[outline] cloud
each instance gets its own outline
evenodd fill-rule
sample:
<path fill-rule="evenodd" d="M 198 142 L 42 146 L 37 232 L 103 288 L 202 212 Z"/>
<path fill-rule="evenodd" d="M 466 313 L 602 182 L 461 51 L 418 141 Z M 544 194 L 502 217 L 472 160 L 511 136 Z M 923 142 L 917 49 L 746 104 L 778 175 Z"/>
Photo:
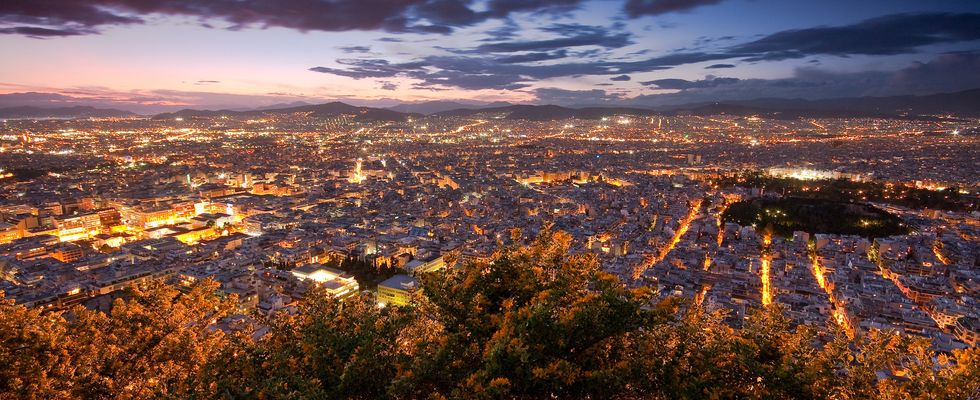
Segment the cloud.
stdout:
<path fill-rule="evenodd" d="M 611 81 L 630 81 L 631 79 L 632 78 L 628 75 L 627 75 L 623 74 L 625 75 L 621 75 L 615 76 L 610 78 Z"/>
<path fill-rule="evenodd" d="M 562 37 L 540 40 L 499 42 L 482 44 L 475 48 L 475 52 L 486 53 L 499 53 L 533 51 L 542 51 L 584 46 L 598 46 L 606 48 L 620 48 L 632 44 L 631 35 L 625 32 L 615 33 L 610 29 L 604 27 L 576 24 L 558 24 L 540 29 L 543 31 L 556 34 Z"/>
<path fill-rule="evenodd" d="M 727 53 L 738 55 L 751 55 L 747 61 L 770 60 L 779 60 L 804 57 L 810 55 L 889 55 L 913 53 L 919 47 L 936 44 L 968 41 L 980 39 L 980 14 L 976 13 L 953 14 L 949 13 L 923 13 L 919 14 L 897 14 L 865 20 L 856 24 L 836 27 L 819 27 L 784 31 L 769 35 L 757 40 L 732 47 Z"/>
<path fill-rule="evenodd" d="M 643 95 L 630 100 L 634 103 L 650 106 L 691 103 L 742 100 L 762 98 L 791 98 L 816 99 L 869 96 L 922 95 L 953 92 L 980 87 L 980 55 L 976 53 L 950 53 L 941 55 L 928 62 L 917 62 L 896 71 L 839 72 L 812 67 L 797 68 L 792 77 L 777 79 L 754 79 L 726 80 L 732 78 L 718 78 L 693 81 L 678 79 L 664 79 L 642 83 L 664 89 L 679 90 L 674 93 Z"/>
<path fill-rule="evenodd" d="M 198 18 L 203 26 L 213 26 L 212 21 L 227 24 L 229 29 L 279 27 L 304 31 L 324 31 L 377 30 L 398 33 L 405 32 L 446 34 L 459 27 L 466 27 L 493 18 L 504 18 L 515 12 L 563 12 L 578 6 L 578 1 L 563 0 L 539 0 L 531 1 L 491 0 L 487 10 L 479 11 L 472 9 L 470 0 L 284 0 L 278 1 L 258 0 L 30 0 L 0 1 L 0 33 L 40 37 L 63 36 L 98 33 L 100 29 L 109 26 L 143 24 L 152 16 L 173 16 Z"/>
<path fill-rule="evenodd" d="M 484 31 L 483 33 L 489 37 L 479 40 L 485 42 L 489 42 L 511 40 L 517 36 L 521 29 L 517 23 L 511 19 L 505 19 L 501 26 Z"/>
<path fill-rule="evenodd" d="M 497 59 L 497 62 L 505 64 L 523 63 L 543 61 L 559 59 L 567 57 L 567 51 L 563 50 L 552 52 L 535 52 L 516 55 L 503 57 Z"/>
<path fill-rule="evenodd" d="M 337 49 L 341 50 L 348 53 L 368 53 L 372 50 L 370 46 L 338 46 Z"/>
<path fill-rule="evenodd" d="M 738 59 L 751 62 L 796 59 L 817 55 L 849 56 L 854 55 L 890 55 L 915 53 L 924 46 L 980 40 L 980 13 L 921 13 L 917 14 L 897 14 L 865 20 L 855 24 L 835 27 L 819 27 L 777 32 L 749 42 L 728 47 L 715 52 L 679 52 L 621 65 L 624 72 L 640 72 L 649 67 L 669 67 L 700 62 L 733 59 Z"/>
<path fill-rule="evenodd" d="M 395 83 L 387 81 L 382 81 L 381 83 L 381 87 L 379 87 L 383 90 L 393 91 L 398 89 L 400 87 Z"/>
<path fill-rule="evenodd" d="M 0 28 L 0 34 L 15 34 L 40 39 L 54 37 L 60 37 L 84 35 L 93 33 L 93 31 L 88 29 L 68 27 L 56 29 L 45 28 L 41 27 L 23 26 Z"/>
<path fill-rule="evenodd" d="M 628 0 L 625 5 L 624 9 L 627 15 L 634 18 L 647 15 L 659 15 L 676 12 L 682 12 L 706 5 L 712 5 L 720 3 L 723 0 Z"/>
<path fill-rule="evenodd" d="M 412 72 L 422 72 L 423 68 L 427 64 L 423 62 L 417 62 L 393 64 L 383 59 L 340 59 L 336 62 L 348 68 L 347 69 L 324 67 L 316 67 L 310 68 L 311 71 L 349 77 L 356 79 L 371 78 L 388 78 L 396 76 L 400 74 Z"/>
<path fill-rule="evenodd" d="M 199 80 L 194 83 L 197 85 L 203 85 L 216 84 L 220 83 L 220 81 L 214 80 Z"/>
<path fill-rule="evenodd" d="M 504 17 L 516 12 L 566 12 L 576 9 L 582 1 L 580 0 L 490 0 L 487 5 L 490 15 L 497 17 Z"/>
<path fill-rule="evenodd" d="M 735 68 L 735 64 L 726 64 L 723 63 L 719 64 L 713 64 L 705 67 L 705 69 L 720 69 Z"/>
<path fill-rule="evenodd" d="M 703 80 L 692 81 L 681 79 L 663 79 L 641 82 L 642 85 L 647 86 L 655 86 L 660 89 L 683 90 L 695 88 L 707 88 L 731 84 L 739 82 L 739 78 L 718 78 L 710 77 Z"/>
<path fill-rule="evenodd" d="M 941 54 L 928 62 L 917 62 L 895 71 L 841 72 L 812 67 L 797 68 L 792 77 L 777 79 L 743 79 L 708 77 L 700 80 L 660 79 L 639 83 L 662 90 L 670 89 L 675 93 L 652 94 L 628 98 L 623 92 L 600 90 L 570 90 L 552 87 L 528 89 L 532 83 L 529 77 L 516 74 L 515 70 L 505 70 L 503 75 L 486 72 L 472 74 L 455 71 L 436 71 L 432 65 L 450 66 L 455 61 L 432 59 L 430 64 L 405 66 L 405 70 L 419 78 L 419 82 L 410 82 L 401 86 L 435 92 L 450 91 L 448 87 L 522 89 L 535 97 L 537 103 L 572 105 L 624 105 L 657 106 L 675 104 L 712 102 L 766 98 L 795 98 L 812 99 L 866 96 L 884 96 L 914 94 L 922 95 L 980 88 L 980 54 L 967 52 Z M 309 103 L 319 103 L 335 100 L 288 93 L 270 93 L 262 95 L 245 95 L 209 92 L 194 92 L 169 90 L 119 91 L 103 88 L 77 88 L 62 90 L 39 88 L 33 91 L 25 86 L 0 83 L 0 90 L 19 92 L 0 95 L 0 107 L 23 106 L 55 107 L 79 105 L 121 109 L 142 113 L 153 113 L 186 108 L 224 109 L 249 108 L 301 101 Z M 477 71 L 489 71 L 500 66 L 496 64 L 487 64 L 482 67 L 471 67 Z M 400 64 L 390 63 L 382 67 L 398 69 Z M 338 100 L 359 103 L 355 99 L 342 97 Z M 395 82 L 380 80 L 381 87 Z M 467 70 L 469 66 L 455 65 L 456 69 Z M 596 85 L 605 86 L 608 81 Z"/>
<path fill-rule="evenodd" d="M 584 46 L 598 46 L 612 48 L 632 42 L 628 34 L 614 35 L 617 25 L 610 28 L 573 24 L 555 24 L 541 30 L 566 36 L 553 39 L 485 43 L 474 49 L 449 50 L 455 54 L 447 56 L 428 56 L 405 63 L 395 64 L 382 59 L 336 60 L 340 67 L 315 67 L 310 70 L 361 79 L 401 76 L 421 80 L 426 86 L 439 85 L 470 89 L 496 89 L 524 87 L 544 79 L 592 75 L 615 76 L 665 70 L 683 65 L 732 59 L 749 61 L 780 60 L 818 55 L 884 54 L 915 53 L 923 45 L 961 42 L 980 38 L 980 14 L 960 14 L 933 13 L 929 14 L 901 14 L 871 19 L 842 27 L 822 27 L 778 32 L 749 42 L 713 51 L 674 52 L 643 59 L 620 59 L 584 55 L 570 51 L 564 54 L 565 47 Z M 734 64 L 712 64 L 709 69 L 727 68 Z M 557 59 L 564 62 L 541 64 L 534 62 Z M 500 57 L 495 54 L 522 53 L 514 56 Z"/>
<path fill-rule="evenodd" d="M 980 13 L 920 13 L 916 14 L 897 14 L 865 20 L 855 24 L 833 27 L 817 27 L 804 29 L 780 31 L 746 43 L 736 45 L 714 52 L 676 52 L 644 60 L 624 63 L 620 66 L 622 72 L 642 72 L 648 68 L 669 67 L 700 62 L 733 59 L 748 61 L 777 61 L 817 55 L 847 56 L 854 55 L 885 55 L 910 54 L 925 46 L 980 40 Z M 731 64 L 714 64 L 718 66 Z"/>
<path fill-rule="evenodd" d="M 507 90 L 512 90 L 524 88 L 531 86 L 519 77 L 509 75 L 493 74 L 475 74 L 461 73 L 453 71 L 441 71 L 436 73 L 432 73 L 425 76 L 425 83 L 429 85 L 435 85 L 448 86 L 472 90 L 486 89 Z"/>

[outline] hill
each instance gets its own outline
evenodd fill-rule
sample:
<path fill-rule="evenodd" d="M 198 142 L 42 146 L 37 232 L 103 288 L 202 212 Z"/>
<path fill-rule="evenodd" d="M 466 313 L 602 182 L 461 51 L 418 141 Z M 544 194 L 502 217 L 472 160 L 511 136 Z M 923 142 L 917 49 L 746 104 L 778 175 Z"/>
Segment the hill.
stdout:
<path fill-rule="evenodd" d="M 323 104 L 245 111 L 223 110 L 202 110 L 186 109 L 171 113 L 156 114 L 153 119 L 164 119 L 183 118 L 187 119 L 202 118 L 211 118 L 223 116 L 236 117 L 260 117 L 268 115 L 302 113 L 321 118 L 343 115 L 355 115 L 355 120 L 364 122 L 383 121 L 402 121 L 414 115 L 386 109 L 355 106 L 340 102 L 332 102 Z"/>
<path fill-rule="evenodd" d="M 98 108 L 87 106 L 79 106 L 50 108 L 31 106 L 20 106 L 14 107 L 0 108 L 0 118 L 11 119 L 42 119 L 46 118 L 57 119 L 92 118 L 133 117 L 138 115 L 130 112 L 116 109 L 110 109 Z"/>
<path fill-rule="evenodd" d="M 850 118 L 873 117 L 921 119 L 930 120 L 945 115 L 951 115 L 959 117 L 980 117 L 980 88 L 957 92 L 917 96 L 859 97 L 810 100 L 802 99 L 768 98 L 710 103 L 698 103 L 660 107 L 659 110 L 676 114 L 707 115 L 721 114 L 742 115 L 756 115 L 782 119 L 809 118 Z"/>
<path fill-rule="evenodd" d="M 513 120 L 551 121 L 569 119 L 598 119 L 618 115 L 659 115 L 660 113 L 649 109 L 628 107 L 596 107 L 572 108 L 553 105 L 511 105 L 510 106 L 474 109 L 458 109 L 441 112 L 433 115 L 445 117 L 469 117 L 481 114 L 491 114 L 504 115 L 504 119 Z"/>

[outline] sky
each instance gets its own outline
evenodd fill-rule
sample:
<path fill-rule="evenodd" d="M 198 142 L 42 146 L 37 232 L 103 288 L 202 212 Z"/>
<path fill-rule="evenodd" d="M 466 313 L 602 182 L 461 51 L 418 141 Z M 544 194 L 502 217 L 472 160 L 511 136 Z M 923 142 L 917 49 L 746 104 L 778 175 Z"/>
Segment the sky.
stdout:
<path fill-rule="evenodd" d="M 89 105 L 149 113 L 185 108 L 246 108 L 298 102 L 315 103 L 338 100 L 360 105 L 383 106 L 432 100 L 577 105 L 622 105 L 651 106 L 775 97 L 820 98 L 943 93 L 980 87 L 980 0 L 958 0 L 428 0 L 2 0 L 0 4 L 0 107 L 27 105 L 44 106 Z"/>

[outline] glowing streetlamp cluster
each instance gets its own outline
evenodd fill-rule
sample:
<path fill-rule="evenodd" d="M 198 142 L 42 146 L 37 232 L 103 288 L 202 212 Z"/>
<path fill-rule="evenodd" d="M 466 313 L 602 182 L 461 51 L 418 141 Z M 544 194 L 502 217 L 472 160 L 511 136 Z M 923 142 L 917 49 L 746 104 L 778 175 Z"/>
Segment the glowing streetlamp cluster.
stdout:
<path fill-rule="evenodd" d="M 362 172 L 362 167 L 363 159 L 358 158 L 356 162 L 355 170 L 353 172 L 350 178 L 349 177 L 349 182 L 359 184 L 364 181 L 365 178 Z"/>
<path fill-rule="evenodd" d="M 680 241 L 683 236 L 688 230 L 692 221 L 694 220 L 700 211 L 703 200 L 699 199 L 693 203 L 688 213 L 680 223 L 679 227 L 668 246 L 667 246 L 658 254 L 653 255 L 649 257 L 640 265 L 634 271 L 633 278 L 638 279 L 648 269 L 665 258 L 670 252 Z"/>
<path fill-rule="evenodd" d="M 762 288 L 761 293 L 762 303 L 765 307 L 772 303 L 772 298 L 771 277 L 770 273 L 771 267 L 771 257 L 770 253 L 771 237 L 772 236 L 770 232 L 765 232 L 763 238 L 763 246 L 761 264 L 761 271 Z"/>
<path fill-rule="evenodd" d="M 849 337 L 853 338 L 855 333 L 848 317 L 842 303 L 836 297 L 831 286 L 826 282 L 825 272 L 820 264 L 818 255 L 817 255 L 815 246 L 812 242 L 810 245 L 810 256 L 812 267 L 812 272 L 820 288 L 825 291 L 832 306 L 831 312 L 835 322 L 839 324 L 845 331 Z"/>

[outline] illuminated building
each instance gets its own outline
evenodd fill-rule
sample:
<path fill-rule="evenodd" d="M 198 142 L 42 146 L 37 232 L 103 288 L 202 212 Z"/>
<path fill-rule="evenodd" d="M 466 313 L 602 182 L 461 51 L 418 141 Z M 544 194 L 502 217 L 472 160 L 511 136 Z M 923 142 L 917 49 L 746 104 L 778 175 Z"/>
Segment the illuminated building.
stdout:
<path fill-rule="evenodd" d="M 768 172 L 771 176 L 797 179 L 802 180 L 828 180 L 845 179 L 857 182 L 864 182 L 870 180 L 870 176 L 866 174 L 845 173 L 838 171 L 832 171 L 801 168 L 787 168 L 775 167 L 769 169 Z"/>
<path fill-rule="evenodd" d="M 21 237 L 20 229 L 16 225 L 0 221 L 0 244 L 9 243 Z"/>
<path fill-rule="evenodd" d="M 102 225 L 100 217 L 98 213 L 85 213 L 68 216 L 62 216 L 55 218 L 55 226 L 57 229 L 58 235 L 61 241 L 73 241 L 85 239 L 98 234 Z"/>
<path fill-rule="evenodd" d="M 53 258 L 62 262 L 69 263 L 73 262 L 81 258 L 85 255 L 84 249 L 80 246 L 68 243 L 61 243 L 48 250 L 48 255 Z"/>
<path fill-rule="evenodd" d="M 308 264 L 294 268 L 291 272 L 293 275 L 300 279 L 313 281 L 320 287 L 327 291 L 327 293 L 336 298 L 342 298 L 356 293 L 360 287 L 353 276 L 339 270 L 314 263 L 315 264 Z"/>
<path fill-rule="evenodd" d="M 393 305 L 403 306 L 410 303 L 414 294 L 419 288 L 419 284 L 417 280 L 410 276 L 402 274 L 398 274 L 380 283 L 377 290 L 377 301 L 380 306 Z"/>
<path fill-rule="evenodd" d="M 365 178 L 362 171 L 363 160 L 359 158 L 356 162 L 355 169 L 349 178 L 349 182 L 352 183 L 359 184 L 364 181 Z"/>

